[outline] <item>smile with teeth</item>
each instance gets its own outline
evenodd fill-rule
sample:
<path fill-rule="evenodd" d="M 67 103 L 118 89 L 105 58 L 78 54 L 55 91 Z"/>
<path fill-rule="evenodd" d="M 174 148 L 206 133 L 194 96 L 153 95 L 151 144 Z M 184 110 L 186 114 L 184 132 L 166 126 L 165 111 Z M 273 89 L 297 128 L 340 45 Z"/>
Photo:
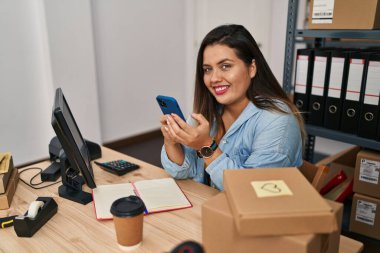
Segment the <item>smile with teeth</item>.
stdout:
<path fill-rule="evenodd" d="M 223 94 L 228 90 L 229 86 L 216 86 L 218 87 L 214 87 L 215 91 L 216 94 L 219 95 Z"/>

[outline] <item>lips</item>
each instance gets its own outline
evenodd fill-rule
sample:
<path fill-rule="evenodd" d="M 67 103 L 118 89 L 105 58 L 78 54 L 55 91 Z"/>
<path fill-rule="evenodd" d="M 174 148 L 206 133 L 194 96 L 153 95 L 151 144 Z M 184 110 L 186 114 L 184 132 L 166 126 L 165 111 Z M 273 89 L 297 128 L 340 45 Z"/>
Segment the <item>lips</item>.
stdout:
<path fill-rule="evenodd" d="M 227 85 L 223 86 L 216 86 L 212 88 L 214 89 L 216 94 L 219 95 L 221 95 L 227 92 L 229 87 L 230 86 L 226 86 Z"/>

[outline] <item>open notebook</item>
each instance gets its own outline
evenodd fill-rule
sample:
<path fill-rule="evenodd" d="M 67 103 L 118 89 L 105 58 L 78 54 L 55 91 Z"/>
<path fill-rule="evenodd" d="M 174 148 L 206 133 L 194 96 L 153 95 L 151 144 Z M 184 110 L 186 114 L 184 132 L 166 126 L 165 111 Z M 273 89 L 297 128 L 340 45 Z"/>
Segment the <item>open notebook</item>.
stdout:
<path fill-rule="evenodd" d="M 192 205 L 177 184 L 174 179 L 170 178 L 146 180 L 131 183 L 116 184 L 104 185 L 100 185 L 93 189 L 93 201 L 97 220 L 113 219 L 112 215 L 110 212 L 110 207 L 115 200 L 125 196 L 135 195 L 139 196 L 143 201 L 146 207 L 146 213 L 150 213 L 161 212 L 185 208 L 192 207 Z"/>

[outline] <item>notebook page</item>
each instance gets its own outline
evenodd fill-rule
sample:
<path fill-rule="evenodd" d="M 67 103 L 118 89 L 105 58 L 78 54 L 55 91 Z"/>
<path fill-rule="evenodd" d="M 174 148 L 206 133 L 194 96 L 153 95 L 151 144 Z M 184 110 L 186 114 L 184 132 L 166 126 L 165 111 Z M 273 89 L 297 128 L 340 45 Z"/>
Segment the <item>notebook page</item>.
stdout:
<path fill-rule="evenodd" d="M 157 179 L 140 181 L 133 183 L 138 191 L 138 195 L 142 198 L 148 211 L 149 212 L 162 211 L 166 210 L 186 207 L 190 207 L 191 204 L 186 197 L 177 184 L 174 179 L 170 178 L 166 178 L 162 179 Z"/>
<path fill-rule="evenodd" d="M 132 195 L 136 195 L 133 187 L 131 183 L 124 183 L 122 184 L 118 184 L 100 185 L 96 187 L 98 188 L 93 189 L 93 200 L 97 219 L 113 219 L 112 215 L 110 211 L 111 206 L 114 201 L 120 198 L 125 197 Z"/>

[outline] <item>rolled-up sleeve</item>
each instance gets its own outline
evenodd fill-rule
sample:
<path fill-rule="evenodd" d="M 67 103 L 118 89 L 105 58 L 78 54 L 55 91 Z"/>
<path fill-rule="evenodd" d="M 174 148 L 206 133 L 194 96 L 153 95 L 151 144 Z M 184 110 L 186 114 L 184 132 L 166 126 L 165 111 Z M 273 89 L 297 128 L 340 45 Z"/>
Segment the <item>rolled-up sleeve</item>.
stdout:
<path fill-rule="evenodd" d="M 195 151 L 187 147 L 183 146 L 184 156 L 184 161 L 182 165 L 179 165 L 171 161 L 168 157 L 165 148 L 165 146 L 163 146 L 161 152 L 161 162 L 165 170 L 173 177 L 177 179 L 181 179 L 192 178 L 195 176 L 196 172 L 196 165 L 197 167 L 196 159 L 197 159 Z"/>

